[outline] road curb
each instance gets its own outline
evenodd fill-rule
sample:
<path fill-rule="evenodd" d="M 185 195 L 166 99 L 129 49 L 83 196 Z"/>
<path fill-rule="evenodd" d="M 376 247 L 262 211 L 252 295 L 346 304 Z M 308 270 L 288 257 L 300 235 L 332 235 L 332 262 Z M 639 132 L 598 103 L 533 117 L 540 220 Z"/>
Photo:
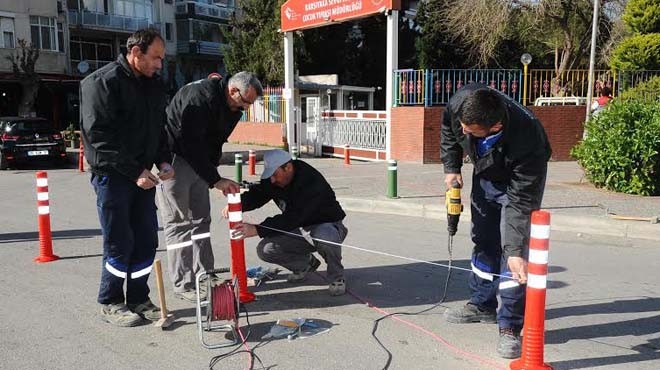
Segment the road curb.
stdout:
<path fill-rule="evenodd" d="M 549 210 L 552 216 L 552 230 L 598 235 L 651 240 L 660 242 L 660 224 L 654 224 L 635 221 L 612 220 L 590 216 L 575 216 L 559 214 Z M 430 219 L 446 220 L 446 210 L 443 206 L 436 204 L 423 204 L 407 202 L 400 199 L 363 199 L 347 197 L 338 197 L 339 202 L 345 210 L 349 211 L 419 217 Z M 466 209 L 460 222 L 466 224 L 470 224 L 470 211 Z"/>

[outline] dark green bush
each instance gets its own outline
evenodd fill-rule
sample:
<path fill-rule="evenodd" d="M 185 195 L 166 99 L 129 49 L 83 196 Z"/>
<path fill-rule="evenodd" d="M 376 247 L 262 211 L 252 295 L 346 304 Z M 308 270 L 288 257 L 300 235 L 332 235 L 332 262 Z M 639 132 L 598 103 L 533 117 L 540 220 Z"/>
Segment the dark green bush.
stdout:
<path fill-rule="evenodd" d="M 645 82 L 639 84 L 634 88 L 623 91 L 620 96 L 621 100 L 625 100 L 658 101 L 660 98 L 660 75 L 652 78 Z"/>
<path fill-rule="evenodd" d="M 596 186 L 619 192 L 641 195 L 660 195 L 660 103 L 634 100 L 620 101 L 616 98 L 606 109 L 586 123 L 587 137 L 572 150 L 572 155 L 577 158 L 592 183 Z"/>
<path fill-rule="evenodd" d="M 619 71 L 632 70 L 660 70 L 660 33 L 650 33 L 652 34 L 637 35 L 624 39 L 616 48 L 613 53 L 611 60 L 611 65 L 614 69 Z"/>

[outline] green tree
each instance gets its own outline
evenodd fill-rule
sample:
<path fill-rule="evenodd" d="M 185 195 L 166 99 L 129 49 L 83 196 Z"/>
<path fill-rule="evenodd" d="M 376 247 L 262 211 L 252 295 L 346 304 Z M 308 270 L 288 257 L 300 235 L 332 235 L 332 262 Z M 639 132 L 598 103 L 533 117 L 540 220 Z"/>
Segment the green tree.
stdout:
<path fill-rule="evenodd" d="M 625 39 L 619 44 L 614 53 L 611 60 L 611 66 L 616 70 L 622 71 L 629 70 L 656 70 L 660 69 L 660 33 L 650 33 L 652 34 L 634 35 Z"/>
<path fill-rule="evenodd" d="M 626 6 L 623 18 L 627 26 L 633 33 L 631 36 L 625 39 L 617 46 L 612 55 L 611 63 L 613 68 L 619 70 L 660 69 L 660 0 L 631 0 Z"/>
<path fill-rule="evenodd" d="M 623 19 L 633 32 L 641 34 L 656 33 L 660 33 L 660 0 L 630 0 L 623 15 Z"/>
<path fill-rule="evenodd" d="M 237 8 L 241 9 L 241 14 L 233 18 L 230 22 L 230 29 L 225 35 L 228 45 L 224 52 L 224 59 L 227 70 L 233 73 L 243 70 L 251 71 L 257 74 L 264 84 L 275 85 L 283 84 L 284 75 L 283 35 L 278 32 L 280 25 L 280 7 L 284 0 L 237 0 Z"/>
<path fill-rule="evenodd" d="M 34 105 L 39 88 L 40 75 L 35 70 L 36 63 L 39 57 L 39 49 L 32 46 L 23 39 L 18 39 L 18 47 L 15 52 L 16 53 L 5 57 L 12 64 L 12 71 L 14 75 L 18 80 L 22 88 L 22 96 L 18 111 L 19 116 L 27 116 L 34 112 Z"/>

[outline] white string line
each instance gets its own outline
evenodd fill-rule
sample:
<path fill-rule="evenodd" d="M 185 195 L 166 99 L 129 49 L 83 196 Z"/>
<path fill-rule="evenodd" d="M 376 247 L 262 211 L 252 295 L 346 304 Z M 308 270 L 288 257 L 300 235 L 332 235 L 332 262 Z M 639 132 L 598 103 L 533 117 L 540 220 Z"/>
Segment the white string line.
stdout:
<path fill-rule="evenodd" d="M 367 249 L 349 245 L 312 237 L 309 234 L 309 239 L 320 242 L 348 248 L 365 252 L 390 257 L 411 261 L 440 267 L 444 267 L 449 270 L 452 269 L 472 272 L 472 269 L 465 268 L 423 260 L 377 251 Z M 256 224 L 255 226 L 272 230 L 284 234 L 300 238 L 307 240 L 307 238 L 303 235 L 281 230 L 263 225 Z M 492 273 L 487 273 L 497 277 L 513 280 L 517 280 L 515 277 Z"/>

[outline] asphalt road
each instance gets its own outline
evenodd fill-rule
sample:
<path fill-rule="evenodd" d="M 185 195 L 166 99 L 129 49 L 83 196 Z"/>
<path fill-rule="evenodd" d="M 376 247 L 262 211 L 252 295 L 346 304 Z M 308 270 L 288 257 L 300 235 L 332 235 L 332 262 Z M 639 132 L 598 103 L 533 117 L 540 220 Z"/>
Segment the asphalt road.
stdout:
<path fill-rule="evenodd" d="M 101 235 L 88 175 L 69 170 L 49 170 L 53 245 L 61 260 L 44 265 L 32 262 L 39 250 L 33 171 L 0 172 L 1 209 L 0 226 L 0 369 L 206 369 L 211 358 L 224 350 L 205 350 L 198 341 L 193 305 L 175 299 L 168 286 L 167 301 L 178 321 L 168 332 L 146 325 L 134 328 L 115 328 L 101 321 L 96 296 L 101 268 Z M 240 322 L 244 331 L 252 331 L 247 343 L 269 369 L 383 369 L 389 358 L 371 336 L 373 322 L 385 312 L 413 312 L 431 307 L 440 299 L 447 269 L 344 248 L 344 261 L 350 294 L 340 297 L 329 297 L 324 279 L 324 266 L 303 285 L 286 284 L 285 277 L 254 289 L 259 301 L 249 304 L 251 328 L 242 317 Z M 660 369 L 660 293 L 656 263 L 660 258 L 660 249 L 654 241 L 570 233 L 554 232 L 551 236 L 549 288 L 547 298 L 545 359 L 557 369 Z M 484 324 L 452 325 L 442 321 L 443 308 L 462 305 L 467 297 L 466 272 L 454 271 L 446 304 L 421 315 L 399 317 L 406 322 L 389 319 L 382 321 L 376 334 L 391 353 L 390 369 L 505 369 L 510 362 L 496 357 L 497 327 Z M 349 212 L 346 222 L 350 232 L 345 244 L 443 264 L 447 259 L 445 223 L 439 220 L 371 213 Z M 260 339 L 276 320 L 299 317 L 317 319 L 331 325 L 330 332 L 306 339 L 264 341 Z M 227 224 L 217 216 L 211 227 L 217 267 L 228 266 Z M 470 243 L 466 225 L 462 223 L 454 244 L 454 264 L 469 267 Z M 241 353 L 219 363 L 216 369 L 240 369 L 248 367 L 248 357 Z M 247 266 L 261 265 L 254 251 L 255 238 L 246 241 Z M 257 222 L 275 210 L 271 207 L 245 215 L 245 219 Z M 218 215 L 225 199 L 213 194 L 213 214 Z M 166 259 L 164 251 L 157 256 Z"/>

